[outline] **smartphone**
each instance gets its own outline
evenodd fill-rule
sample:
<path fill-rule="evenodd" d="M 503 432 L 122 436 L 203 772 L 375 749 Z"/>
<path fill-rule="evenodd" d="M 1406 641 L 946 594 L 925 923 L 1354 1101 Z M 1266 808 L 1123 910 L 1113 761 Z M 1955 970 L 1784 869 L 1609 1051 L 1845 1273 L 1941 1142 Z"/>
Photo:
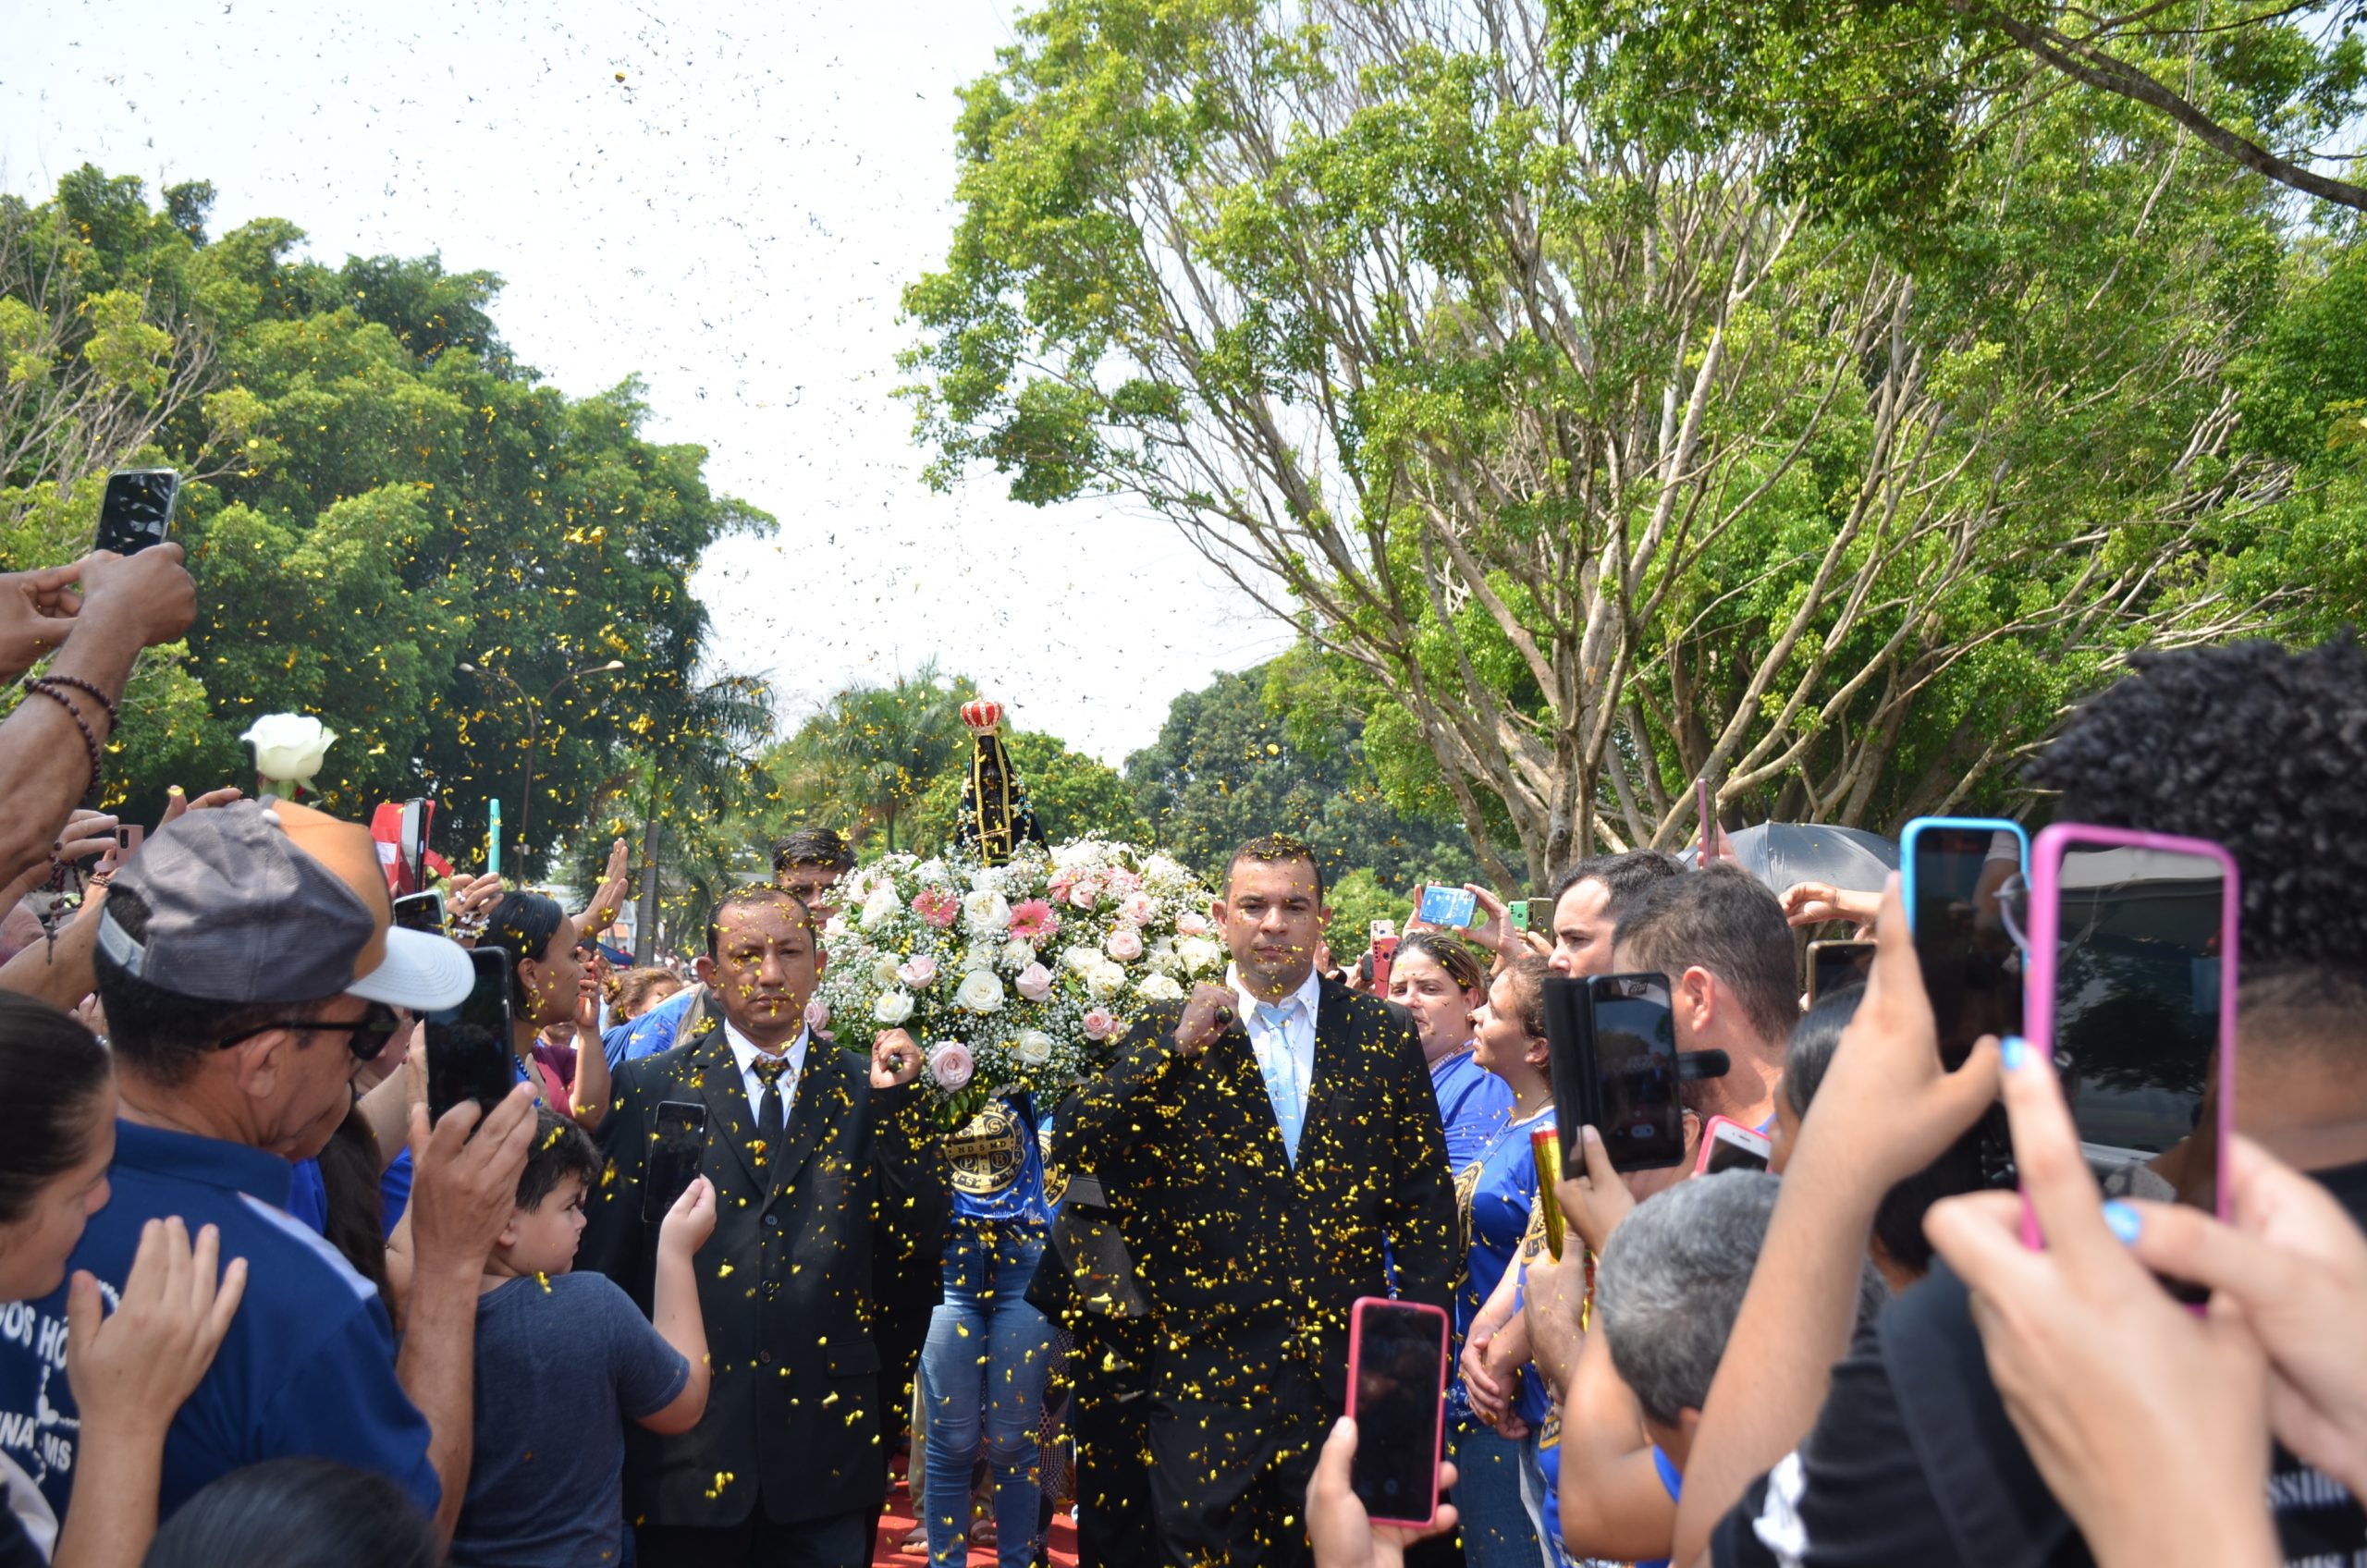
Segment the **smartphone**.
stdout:
<path fill-rule="evenodd" d="M 1508 920 L 1513 930 L 1526 933 L 1531 928 L 1530 900 L 1517 900 L 1509 901 L 1506 906 Z"/>
<path fill-rule="evenodd" d="M 2029 861 L 2029 839 L 2020 825 L 2000 819 L 1918 818 L 1907 824 L 1901 843 L 1902 892 L 1924 983 L 1935 1017 L 1943 1062 L 1951 1070 L 1964 1062 L 1979 1037 L 2023 1032 L 2024 986 L 2023 959 L 2000 910 L 2000 892 L 2017 882 Z"/>
<path fill-rule="evenodd" d="M 1370 922 L 1370 941 L 1374 994 L 1385 997 L 1389 988 L 1391 970 L 1398 938 L 1393 921 L 1382 919 Z"/>
<path fill-rule="evenodd" d="M 1357 1444 L 1351 1468 L 1351 1486 L 1372 1523 L 1426 1527 L 1435 1522 L 1438 1507 L 1437 1481 L 1441 1455 L 1449 1326 L 1445 1312 L 1434 1305 L 1364 1296 L 1353 1303 L 1347 1372 L 1346 1414 L 1357 1422 Z"/>
<path fill-rule="evenodd" d="M 178 496 L 179 475 L 171 469 L 121 470 L 109 474 L 92 548 L 127 556 L 166 541 Z"/>
<path fill-rule="evenodd" d="M 144 839 L 144 827 L 138 824 L 127 824 L 118 826 L 116 836 L 118 847 L 117 859 L 119 864 L 129 860 L 139 850 Z"/>
<path fill-rule="evenodd" d="M 1597 976 L 1582 981 L 1549 975 L 1543 983 L 1549 1042 L 1549 1061 L 1557 1106 L 1576 1109 L 1557 1116 L 1564 1167 L 1576 1170 L 1584 1158 L 1576 1145 L 1582 1125 L 1595 1125 L 1616 1170 L 1673 1168 L 1684 1159 L 1684 1129 L 1678 1090 L 1680 1076 L 1669 982 L 1664 974 L 1650 973 Z"/>
<path fill-rule="evenodd" d="M 1808 945 L 1807 997 L 1811 1007 L 1820 998 L 1852 986 L 1864 985 L 1870 976 L 1877 945 L 1872 939 L 1814 940 Z"/>
<path fill-rule="evenodd" d="M 1766 1136 L 1743 1124 L 1723 1116 L 1714 1116 L 1705 1126 L 1695 1174 L 1712 1174 L 1730 1169 L 1767 1170 L 1771 1159 L 1772 1143 Z"/>
<path fill-rule="evenodd" d="M 487 813 L 487 827 L 486 868 L 489 875 L 498 875 L 501 869 L 500 857 L 501 837 L 501 811 L 498 798 L 488 798 L 486 805 Z"/>
<path fill-rule="evenodd" d="M 1426 923 L 1451 928 L 1461 928 L 1469 925 L 1476 911 L 1476 896 L 1466 888 L 1433 885 L 1426 887 L 1418 905 L 1417 918 Z"/>
<path fill-rule="evenodd" d="M 434 801 L 424 798 L 416 798 L 405 802 L 401 808 L 397 839 L 398 871 L 401 891 L 414 893 L 425 888 L 429 880 L 426 864 L 426 854 L 435 809 Z"/>
<path fill-rule="evenodd" d="M 431 890 L 396 898 L 392 903 L 394 924 L 402 928 L 441 935 L 446 930 L 446 909 L 441 892 Z"/>
<path fill-rule="evenodd" d="M 511 961 L 506 949 L 480 946 L 470 951 L 475 977 L 470 993 L 456 1007 L 425 1015 L 428 1107 L 432 1123 L 462 1100 L 473 1099 L 488 1111 L 500 1103 L 520 1079 L 511 1040 L 510 998 Z"/>
<path fill-rule="evenodd" d="M 2017 889 L 2005 901 L 2006 916 L 2028 941 L 2029 995 L 2026 1039 L 2054 1059 L 2089 1161 L 2104 1171 L 2161 1160 L 2147 1175 L 2169 1182 L 2178 1200 L 2226 1216 L 2225 1157 L 2233 1125 L 2239 882 L 2233 856 L 2214 841 L 2060 822 L 2042 831 L 2033 846 L 2026 903 Z"/>
<path fill-rule="evenodd" d="M 705 1148 L 708 1112 L 702 1103 L 668 1100 L 657 1105 L 656 1133 L 643 1177 L 643 1218 L 651 1223 L 660 1222 L 698 1175 Z"/>

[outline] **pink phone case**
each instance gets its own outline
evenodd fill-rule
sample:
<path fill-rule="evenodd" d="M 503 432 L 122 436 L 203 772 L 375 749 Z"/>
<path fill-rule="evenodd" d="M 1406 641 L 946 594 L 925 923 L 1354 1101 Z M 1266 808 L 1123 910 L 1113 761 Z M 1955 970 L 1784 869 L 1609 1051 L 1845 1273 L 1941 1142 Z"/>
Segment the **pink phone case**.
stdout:
<path fill-rule="evenodd" d="M 1731 1127 L 1747 1135 L 1747 1142 L 1764 1157 L 1772 1150 L 1772 1145 L 1768 1138 L 1752 1128 L 1725 1116 L 1712 1116 L 1703 1128 L 1695 1168 L 1695 1175 L 1706 1174 L 1720 1128 Z"/>
<path fill-rule="evenodd" d="M 1428 1472 L 1432 1478 L 1429 1513 L 1421 1518 L 1384 1517 L 1376 1513 L 1368 1515 L 1371 1523 L 1399 1525 L 1425 1529 L 1435 1523 L 1439 1501 L 1436 1476 L 1443 1456 L 1443 1429 L 1446 1381 L 1449 1369 L 1450 1323 L 1443 1309 L 1425 1304 L 1366 1296 L 1355 1299 L 1351 1307 L 1351 1332 L 1346 1374 L 1346 1415 L 1356 1417 L 1365 1311 L 1367 1305 L 1396 1310 L 1415 1311 L 1435 1319 L 1439 1337 L 1441 1382 L 1438 1408 L 1439 1415 Z"/>
<path fill-rule="evenodd" d="M 2060 949 L 2061 861 L 2067 847 L 2079 846 L 2148 849 L 2210 859 L 2219 864 L 2224 876 L 2221 929 L 2215 1208 L 2221 1220 L 2228 1218 L 2227 1153 L 2233 1131 L 2240 892 L 2239 873 L 2230 852 L 2215 841 L 2073 823 L 2057 823 L 2041 830 L 2031 846 L 2030 942 L 2026 954 L 2024 1036 L 2030 1047 L 2052 1060 L 2057 959 Z M 2034 1250 L 2044 1245 L 2035 1212 L 2025 1195 L 2021 1221 L 2022 1240 Z"/>

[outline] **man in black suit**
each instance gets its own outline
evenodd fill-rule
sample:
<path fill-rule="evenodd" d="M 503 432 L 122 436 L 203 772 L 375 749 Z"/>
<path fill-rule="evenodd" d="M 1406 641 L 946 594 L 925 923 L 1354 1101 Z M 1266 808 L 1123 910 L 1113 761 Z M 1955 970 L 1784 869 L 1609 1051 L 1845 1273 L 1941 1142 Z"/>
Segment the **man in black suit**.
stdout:
<path fill-rule="evenodd" d="M 629 1433 L 625 1501 L 644 1568 L 700 1564 L 856 1566 L 865 1563 L 888 1478 L 878 1398 L 875 1268 L 889 1259 L 938 1256 L 947 1198 L 940 1150 L 915 1090 L 921 1055 L 901 1034 L 876 1044 L 870 1072 L 804 1028 L 804 1011 L 825 962 L 808 908 L 785 888 L 737 888 L 715 913 L 699 974 L 717 997 L 722 1018 L 682 1045 L 621 1068 L 599 1136 L 608 1165 L 577 1259 L 617 1280 L 647 1311 L 656 1226 L 644 1222 L 642 1185 L 662 1101 L 693 1102 L 707 1113 L 700 1170 L 716 1184 L 718 1229 L 701 1256 L 698 1284 L 712 1363 L 711 1394 L 704 1421 L 681 1436 Z"/>
<path fill-rule="evenodd" d="M 1172 1564 L 1305 1562 L 1304 1501 L 1317 1447 L 1343 1407 L 1350 1306 L 1355 1297 L 1400 1295 L 1444 1307 L 1455 1270 L 1455 1207 L 1434 1095 L 1412 1022 L 1401 1011 L 1314 974 L 1313 959 L 1325 920 L 1320 871 L 1306 845 L 1272 835 L 1236 851 L 1213 914 L 1234 957 L 1229 986 L 1200 985 L 1184 1002 L 1154 1008 L 1131 1029 L 1107 1075 L 1080 1090 L 1055 1133 L 1055 1159 L 1099 1176 L 1138 1269 L 1154 1330 L 1147 1435 L 1162 1560 Z"/>

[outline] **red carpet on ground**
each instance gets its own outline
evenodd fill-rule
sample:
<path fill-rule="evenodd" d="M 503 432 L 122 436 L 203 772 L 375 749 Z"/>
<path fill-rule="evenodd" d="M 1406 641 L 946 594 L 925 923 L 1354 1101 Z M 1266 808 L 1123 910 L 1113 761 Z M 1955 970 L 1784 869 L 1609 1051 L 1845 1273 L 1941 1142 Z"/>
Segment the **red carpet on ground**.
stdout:
<path fill-rule="evenodd" d="M 875 1568 L 921 1568 L 927 1561 L 925 1550 L 903 1554 L 898 1550 L 915 1524 L 915 1509 L 906 1488 L 901 1457 L 895 1464 Z M 1077 1568 L 1076 1535 L 1067 1509 L 1056 1514 L 1049 1531 L 1049 1562 L 1057 1568 Z M 998 1558 L 991 1548 L 974 1548 L 969 1554 L 970 1568 L 996 1568 Z"/>

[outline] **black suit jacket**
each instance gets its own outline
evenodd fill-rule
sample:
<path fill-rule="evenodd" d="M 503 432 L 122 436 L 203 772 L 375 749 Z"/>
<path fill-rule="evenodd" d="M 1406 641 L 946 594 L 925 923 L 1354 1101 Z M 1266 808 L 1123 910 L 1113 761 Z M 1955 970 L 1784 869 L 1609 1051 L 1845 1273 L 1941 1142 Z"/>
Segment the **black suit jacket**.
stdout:
<path fill-rule="evenodd" d="M 1331 1407 L 1343 1402 L 1350 1305 L 1357 1296 L 1392 1294 L 1387 1256 L 1393 1256 L 1400 1295 L 1445 1308 L 1455 1272 L 1455 1206 L 1434 1092 L 1411 1020 L 1403 1011 L 1326 980 L 1320 987 L 1312 1079 L 1295 1169 L 1288 1159 L 1250 1039 L 1238 1023 L 1194 1061 L 1175 1058 L 1171 1040 L 1181 1004 L 1152 1008 L 1128 1034 L 1110 1072 L 1083 1087 L 1056 1119 L 1053 1159 L 1100 1175 L 1151 1305 L 1153 1388 L 1166 1398 L 1250 1404 L 1268 1397 L 1284 1366 L 1295 1362 L 1314 1375 Z"/>
<path fill-rule="evenodd" d="M 940 1152 L 915 1089 L 874 1092 L 863 1065 L 825 1040 L 811 1040 L 778 1160 L 753 1154 L 754 1115 L 742 1078 L 718 1023 L 681 1047 L 625 1065 L 617 1075 L 613 1106 L 598 1133 L 607 1167 L 593 1201 L 576 1265 L 608 1275 L 649 1312 L 658 1226 L 643 1221 L 642 1176 L 662 1100 L 702 1102 L 709 1112 L 701 1170 L 717 1190 L 717 1228 L 694 1264 L 713 1371 L 708 1406 L 693 1432 L 667 1438 L 629 1427 L 625 1514 L 634 1524 L 721 1528 L 745 1521 L 761 1501 L 766 1517 L 786 1524 L 877 1507 L 886 1488 L 873 1333 L 883 1275 L 938 1256 L 950 1202 Z"/>

